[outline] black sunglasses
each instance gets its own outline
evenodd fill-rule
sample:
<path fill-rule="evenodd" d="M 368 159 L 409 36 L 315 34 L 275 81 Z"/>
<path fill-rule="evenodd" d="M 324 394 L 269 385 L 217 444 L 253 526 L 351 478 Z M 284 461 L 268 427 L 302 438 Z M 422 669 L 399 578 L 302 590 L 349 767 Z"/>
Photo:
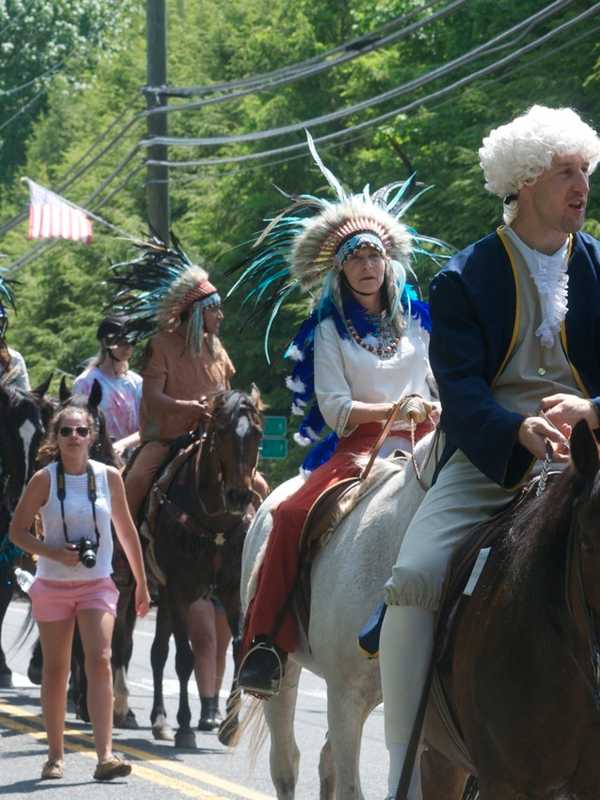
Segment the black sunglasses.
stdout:
<path fill-rule="evenodd" d="M 59 435 L 66 438 L 71 436 L 76 433 L 80 437 L 84 438 L 88 436 L 89 432 L 89 426 L 62 426 L 59 430 Z"/>

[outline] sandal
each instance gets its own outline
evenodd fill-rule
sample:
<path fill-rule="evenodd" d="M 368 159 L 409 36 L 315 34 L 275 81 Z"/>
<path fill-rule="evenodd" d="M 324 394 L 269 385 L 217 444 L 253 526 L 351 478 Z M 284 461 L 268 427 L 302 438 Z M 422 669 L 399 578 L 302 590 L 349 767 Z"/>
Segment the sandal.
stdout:
<path fill-rule="evenodd" d="M 114 779 L 128 776 L 132 770 L 132 765 L 124 759 L 116 755 L 112 755 L 108 760 L 97 764 L 96 768 L 93 775 L 93 779 L 100 781 L 109 781 Z"/>
<path fill-rule="evenodd" d="M 64 775 L 64 761 L 57 759 L 48 759 L 43 766 L 41 774 L 41 780 L 61 779 Z"/>

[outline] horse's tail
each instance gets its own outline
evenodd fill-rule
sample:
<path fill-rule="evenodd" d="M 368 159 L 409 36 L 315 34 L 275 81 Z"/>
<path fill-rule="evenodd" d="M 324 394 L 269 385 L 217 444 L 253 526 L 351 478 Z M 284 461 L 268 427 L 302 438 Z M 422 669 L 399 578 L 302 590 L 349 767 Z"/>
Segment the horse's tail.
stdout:
<path fill-rule="evenodd" d="M 251 736 L 249 751 L 251 769 L 255 766 L 257 757 L 268 736 L 268 729 L 264 713 L 263 700 L 254 697 L 248 698 L 247 702 L 243 701 L 241 690 L 235 688 L 227 701 L 227 713 L 219 729 L 219 740 L 229 747 L 236 747 L 247 732 Z"/>
<path fill-rule="evenodd" d="M 478 800 L 479 796 L 479 787 L 478 782 L 475 776 L 471 775 L 467 781 L 462 798 L 462 800 Z"/>

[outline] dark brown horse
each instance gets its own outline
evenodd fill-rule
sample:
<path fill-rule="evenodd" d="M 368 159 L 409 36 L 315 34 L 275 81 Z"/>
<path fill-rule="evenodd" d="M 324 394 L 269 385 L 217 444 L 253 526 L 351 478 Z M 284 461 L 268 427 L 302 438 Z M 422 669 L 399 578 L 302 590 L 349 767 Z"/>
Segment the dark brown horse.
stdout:
<path fill-rule="evenodd" d="M 600 796 L 600 484 L 598 447 L 585 421 L 576 425 L 571 438 L 572 464 L 548 486 L 544 494 L 518 509 L 490 556 L 475 591 L 462 612 L 456 631 L 449 673 L 442 674 L 453 713 L 476 769 L 481 800 L 550 800 L 554 798 L 597 800 Z M 461 797 L 467 773 L 449 763 L 440 753 L 430 750 L 424 761 L 424 796 L 430 800 L 456 800 Z"/>
<path fill-rule="evenodd" d="M 190 725 L 191 715 L 188 696 L 188 682 L 194 668 L 194 657 L 189 643 L 187 620 L 189 607 L 197 598 L 215 596 L 223 604 L 233 636 L 234 658 L 236 662 L 240 632 L 240 581 L 242 549 L 246 530 L 245 512 L 255 496 L 252 485 L 257 463 L 262 432 L 260 395 L 254 388 L 251 394 L 238 391 L 222 391 L 215 398 L 211 419 L 202 438 L 192 448 L 192 455 L 182 464 L 165 494 L 157 494 L 157 487 L 153 490 L 160 505 L 158 513 L 150 520 L 150 536 L 155 559 L 165 583 L 160 589 L 156 633 L 151 653 L 154 684 L 154 700 L 151 718 L 156 738 L 169 738 L 162 689 L 163 672 L 168 652 L 169 636 L 173 633 L 176 645 L 176 669 L 180 685 L 179 707 L 177 715 L 178 727 L 174 743 L 180 747 L 195 747 L 195 735 Z"/>
<path fill-rule="evenodd" d="M 14 590 L 13 567 L 20 551 L 11 544 L 8 538 L 8 528 L 13 511 L 27 482 L 33 474 L 37 450 L 42 440 L 54 406 L 45 396 L 52 376 L 31 392 L 26 392 L 12 386 L 7 382 L 5 375 L 5 380 L 0 380 L 0 688 L 12 687 L 12 674 L 6 663 L 5 656 L 1 646 L 1 630 L 3 621 Z"/>

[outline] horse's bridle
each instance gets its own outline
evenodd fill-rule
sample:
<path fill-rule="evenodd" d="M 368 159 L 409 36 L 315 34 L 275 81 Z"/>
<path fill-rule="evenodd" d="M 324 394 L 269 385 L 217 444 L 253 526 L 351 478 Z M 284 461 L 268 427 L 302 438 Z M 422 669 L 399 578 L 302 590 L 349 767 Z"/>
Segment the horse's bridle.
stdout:
<path fill-rule="evenodd" d="M 211 416 L 211 421 L 205 434 L 205 440 L 210 452 L 218 452 L 215 446 L 217 430 L 214 413 Z M 247 410 L 250 425 L 262 433 L 262 427 L 256 420 L 250 409 Z M 248 490 L 259 503 L 262 502 L 262 497 L 251 486 Z M 242 439 L 242 445 L 240 449 L 240 463 L 247 464 L 244 458 L 244 439 Z M 257 450 L 256 459 L 252 468 L 253 479 L 257 469 L 259 454 Z M 225 511 L 227 509 L 227 504 L 225 494 L 225 488 L 223 485 L 222 490 L 222 500 Z M 197 457 L 200 458 L 200 452 Z"/>
<path fill-rule="evenodd" d="M 571 601 L 569 589 L 571 583 L 570 578 L 573 570 L 575 570 L 578 598 L 584 613 L 585 620 L 584 624 L 589 652 L 591 669 L 591 678 L 570 648 L 569 653 L 591 692 L 596 711 L 600 711 L 600 640 L 598 634 L 598 621 L 595 613 L 588 603 L 586 595 L 582 569 L 582 562 L 579 544 L 579 527 L 577 515 L 578 501 L 575 501 L 572 511 L 567 543 L 567 566 L 565 578 L 565 597 L 567 609 L 572 620 L 577 628 L 578 622 L 574 605 Z"/>

